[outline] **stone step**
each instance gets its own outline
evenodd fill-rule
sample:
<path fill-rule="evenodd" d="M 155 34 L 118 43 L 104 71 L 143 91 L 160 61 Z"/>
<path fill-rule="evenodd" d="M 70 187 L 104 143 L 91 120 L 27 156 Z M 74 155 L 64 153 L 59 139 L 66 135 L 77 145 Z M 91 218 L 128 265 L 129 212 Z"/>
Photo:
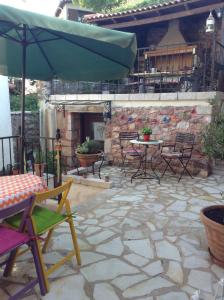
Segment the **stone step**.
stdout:
<path fill-rule="evenodd" d="M 212 174 L 222 176 L 224 176 L 224 170 L 222 169 L 213 169 L 212 172 Z"/>

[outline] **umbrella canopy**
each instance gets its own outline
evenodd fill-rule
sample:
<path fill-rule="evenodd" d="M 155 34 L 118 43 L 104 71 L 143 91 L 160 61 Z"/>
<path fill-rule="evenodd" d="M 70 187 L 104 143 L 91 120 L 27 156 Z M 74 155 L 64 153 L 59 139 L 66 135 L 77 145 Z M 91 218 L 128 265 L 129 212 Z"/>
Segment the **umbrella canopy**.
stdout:
<path fill-rule="evenodd" d="M 134 63 L 136 52 L 136 39 L 134 34 L 105 29 L 103 28 L 71 21 L 67 21 L 30 12 L 21 10 L 3 5 L 0 5 L 0 74 L 2 75 L 18 77 L 22 78 L 21 125 L 22 146 L 21 149 L 21 171 L 24 172 L 24 157 L 25 109 L 25 78 L 36 79 L 45 81 L 55 78 L 70 80 L 95 81 L 119 79 L 126 76 L 130 71 Z"/>
<path fill-rule="evenodd" d="M 3 5 L 0 5 L 0 74 L 17 77 L 22 77 L 22 70 L 23 62 L 22 58 L 23 46 L 26 46 L 26 77 L 31 79 L 48 80 L 56 78 L 71 80 L 93 81 L 118 79 L 126 76 L 132 67 L 135 59 L 136 51 L 136 42 L 135 35 L 131 33 L 126 33 L 71 21 L 67 21 L 30 12 L 21 10 Z"/>

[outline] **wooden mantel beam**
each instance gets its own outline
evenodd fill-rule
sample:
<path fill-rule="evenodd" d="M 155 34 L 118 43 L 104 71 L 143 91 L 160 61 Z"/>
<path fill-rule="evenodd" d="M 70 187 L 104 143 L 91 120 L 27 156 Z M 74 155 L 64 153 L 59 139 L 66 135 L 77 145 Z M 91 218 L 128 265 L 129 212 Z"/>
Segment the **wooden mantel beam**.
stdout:
<path fill-rule="evenodd" d="M 210 5 L 198 8 L 189 10 L 185 10 L 181 12 L 177 12 L 165 15 L 158 16 L 139 20 L 132 20 L 121 23 L 113 24 L 103 25 L 103 27 L 108 28 L 117 29 L 131 27 L 140 26 L 148 24 L 156 23 L 164 21 L 168 21 L 174 19 L 190 16 L 204 13 L 208 12 L 217 8 L 223 7 L 224 9 L 224 2 L 223 4 L 219 3 Z"/>

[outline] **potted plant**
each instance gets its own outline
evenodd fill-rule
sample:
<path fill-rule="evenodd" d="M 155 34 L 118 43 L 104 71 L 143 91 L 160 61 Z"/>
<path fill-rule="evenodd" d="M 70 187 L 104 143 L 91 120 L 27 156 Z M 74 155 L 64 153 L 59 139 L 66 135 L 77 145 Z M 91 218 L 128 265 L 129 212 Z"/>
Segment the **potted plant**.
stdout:
<path fill-rule="evenodd" d="M 20 173 L 20 169 L 18 164 L 14 164 L 16 165 L 13 165 L 12 170 L 12 174 L 14 175 L 18 175 Z"/>
<path fill-rule="evenodd" d="M 85 142 L 79 145 L 78 146 L 76 150 L 76 154 L 79 161 L 81 167 L 88 167 L 98 160 L 99 160 L 99 156 L 101 155 L 101 148 L 102 148 L 100 143 L 94 140 L 89 140 L 88 138 Z"/>
<path fill-rule="evenodd" d="M 201 210 L 200 215 L 201 220 L 205 227 L 208 243 L 209 252 L 214 262 L 215 263 L 222 267 L 224 267 L 224 250 L 223 252 L 224 246 L 224 205 L 214 205 L 205 208 Z"/>
<path fill-rule="evenodd" d="M 152 129 L 149 127 L 145 127 L 142 129 L 142 133 L 143 135 L 144 141 L 150 141 L 150 136 L 152 133 Z"/>
<path fill-rule="evenodd" d="M 213 261 L 222 267 L 224 267 L 224 211 L 224 205 L 212 205 L 201 210 L 200 216 L 203 224 L 204 224 L 208 242 L 209 251 Z M 224 158 L 224 114 L 217 112 L 216 116 L 213 120 L 205 129 L 202 137 L 203 139 L 203 152 L 212 160 L 219 160 L 219 165 L 223 164 Z"/>
<path fill-rule="evenodd" d="M 36 152 L 35 153 L 34 159 L 35 157 L 34 164 L 34 169 L 35 173 L 37 176 L 42 177 L 43 176 L 45 164 L 44 163 L 44 155 L 42 151 L 40 150 Z"/>

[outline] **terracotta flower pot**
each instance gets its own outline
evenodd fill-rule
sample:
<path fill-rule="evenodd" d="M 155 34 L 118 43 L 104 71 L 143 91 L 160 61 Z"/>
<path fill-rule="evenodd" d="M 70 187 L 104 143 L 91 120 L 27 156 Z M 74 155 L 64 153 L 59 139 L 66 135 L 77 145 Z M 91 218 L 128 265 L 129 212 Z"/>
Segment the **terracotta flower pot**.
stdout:
<path fill-rule="evenodd" d="M 12 172 L 13 175 L 18 175 L 20 173 L 18 169 L 13 169 Z"/>
<path fill-rule="evenodd" d="M 39 164 L 34 164 L 34 166 L 35 174 L 40 177 L 42 177 L 43 176 L 45 164 L 43 163 Z"/>
<path fill-rule="evenodd" d="M 205 208 L 201 210 L 200 215 L 201 220 L 205 227 L 208 243 L 209 251 L 213 261 L 217 264 L 222 267 L 224 267 L 224 212 L 224 205 L 213 205 L 215 206 L 210 206 Z"/>
<path fill-rule="evenodd" d="M 88 167 L 92 165 L 94 163 L 99 160 L 99 155 L 100 155 L 99 153 L 95 154 L 81 154 L 76 152 L 77 157 L 79 161 L 81 167 Z"/>
<path fill-rule="evenodd" d="M 145 135 L 143 135 L 144 141 L 150 141 L 150 135 L 143 134 Z"/>

